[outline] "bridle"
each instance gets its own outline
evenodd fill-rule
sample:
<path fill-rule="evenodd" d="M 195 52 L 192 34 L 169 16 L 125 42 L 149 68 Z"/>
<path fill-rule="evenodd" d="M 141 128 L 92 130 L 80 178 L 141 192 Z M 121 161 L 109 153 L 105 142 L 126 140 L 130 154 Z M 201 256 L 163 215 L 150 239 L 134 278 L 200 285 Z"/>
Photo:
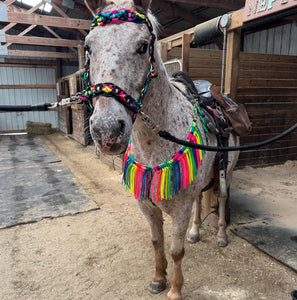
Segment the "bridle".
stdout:
<path fill-rule="evenodd" d="M 93 110 L 91 98 L 98 96 L 112 97 L 118 101 L 131 111 L 133 112 L 133 119 L 135 119 L 141 108 L 145 98 L 151 79 L 157 76 L 154 70 L 153 64 L 154 60 L 154 50 L 155 36 L 153 32 L 153 28 L 151 23 L 147 16 L 144 15 L 130 9 L 125 9 L 123 8 L 118 10 L 108 11 L 103 13 L 99 13 L 93 20 L 90 27 L 91 30 L 98 26 L 104 26 L 129 22 L 133 22 L 139 24 L 143 24 L 147 25 L 150 35 L 148 47 L 149 52 L 148 67 L 147 75 L 138 99 L 135 99 L 123 90 L 123 89 L 112 83 L 99 83 L 91 86 L 89 78 L 90 66 L 90 58 L 86 50 L 85 70 L 84 77 L 84 89 L 81 93 L 81 100 L 86 101 L 89 109 Z"/>

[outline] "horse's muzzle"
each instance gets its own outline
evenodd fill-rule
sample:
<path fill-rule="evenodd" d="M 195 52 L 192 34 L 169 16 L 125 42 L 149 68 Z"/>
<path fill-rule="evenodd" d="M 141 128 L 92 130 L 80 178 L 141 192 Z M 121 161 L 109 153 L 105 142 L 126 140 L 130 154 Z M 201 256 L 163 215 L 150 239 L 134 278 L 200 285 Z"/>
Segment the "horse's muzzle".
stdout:
<path fill-rule="evenodd" d="M 110 115 L 105 117 L 101 117 L 96 114 L 93 114 L 90 119 L 90 131 L 92 138 L 98 147 L 101 152 L 107 154 L 118 154 L 123 152 L 127 146 L 129 138 L 127 138 L 126 129 L 126 125 L 125 121 L 120 119 L 113 115 Z"/>

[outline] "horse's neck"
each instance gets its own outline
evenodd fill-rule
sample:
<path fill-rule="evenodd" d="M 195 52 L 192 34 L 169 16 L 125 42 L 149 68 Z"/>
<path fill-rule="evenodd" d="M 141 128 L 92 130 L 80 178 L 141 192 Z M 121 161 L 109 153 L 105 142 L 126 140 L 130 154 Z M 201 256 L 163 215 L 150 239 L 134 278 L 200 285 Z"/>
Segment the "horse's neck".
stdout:
<path fill-rule="evenodd" d="M 143 105 L 143 112 L 149 116 L 154 122 L 154 123 L 159 125 L 161 130 L 165 130 L 181 138 L 186 138 L 193 120 L 193 107 L 179 91 L 171 85 L 167 73 L 158 53 L 156 53 L 156 58 L 155 67 L 158 77 L 152 80 Z M 135 159 L 141 163 L 149 165 L 157 165 L 170 158 L 180 147 L 180 146 L 164 140 L 154 133 L 146 126 L 139 116 L 133 126 L 131 152 Z"/>

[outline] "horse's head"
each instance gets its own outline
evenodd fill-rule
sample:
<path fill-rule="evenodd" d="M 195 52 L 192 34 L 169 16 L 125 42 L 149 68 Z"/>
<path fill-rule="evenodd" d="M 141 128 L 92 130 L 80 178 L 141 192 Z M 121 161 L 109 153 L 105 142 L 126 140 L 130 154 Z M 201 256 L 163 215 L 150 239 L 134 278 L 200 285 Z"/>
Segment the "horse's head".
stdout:
<path fill-rule="evenodd" d="M 124 7 L 126 12 L 130 10 L 135 11 L 141 16 L 146 16 L 151 0 L 120 0 L 116 1 L 92 0 L 85 0 L 85 3 L 96 18 L 92 24 L 93 28 L 86 38 L 85 44 L 87 55 L 89 58 L 89 85 L 96 87 L 99 92 L 95 93 L 96 99 L 96 103 L 93 114 L 90 119 L 90 132 L 95 143 L 101 152 L 109 154 L 117 154 L 123 152 L 126 148 L 132 131 L 133 119 L 137 111 L 141 92 L 148 77 L 150 64 L 150 46 L 154 41 L 152 33 L 147 22 L 138 22 L 134 20 L 127 19 L 127 15 L 119 15 L 119 10 Z"/>

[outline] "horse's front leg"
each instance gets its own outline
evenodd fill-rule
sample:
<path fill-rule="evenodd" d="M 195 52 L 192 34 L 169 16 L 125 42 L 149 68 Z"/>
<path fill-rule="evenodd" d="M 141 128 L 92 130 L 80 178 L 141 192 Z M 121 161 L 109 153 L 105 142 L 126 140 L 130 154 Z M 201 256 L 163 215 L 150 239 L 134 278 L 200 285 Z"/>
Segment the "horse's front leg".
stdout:
<path fill-rule="evenodd" d="M 151 230 L 152 243 L 154 248 L 155 254 L 155 271 L 152 277 L 152 280 L 148 287 L 149 291 L 156 294 L 161 292 L 166 289 L 166 282 L 167 284 L 166 274 L 167 262 L 164 249 L 163 219 L 162 212 L 158 207 L 154 207 L 149 201 L 143 201 L 139 200 L 138 203 L 140 208 L 147 220 L 150 226 Z"/>
<path fill-rule="evenodd" d="M 191 211 L 192 207 L 191 203 L 184 203 L 184 207 L 179 207 L 178 211 L 176 216 L 173 216 L 173 231 L 172 242 L 170 251 L 173 261 L 173 274 L 171 282 L 171 288 L 166 297 L 170 300 L 182 300 L 181 291 L 184 281 L 182 270 L 182 261 L 185 252 L 184 247 L 184 242 L 191 215 Z"/>

